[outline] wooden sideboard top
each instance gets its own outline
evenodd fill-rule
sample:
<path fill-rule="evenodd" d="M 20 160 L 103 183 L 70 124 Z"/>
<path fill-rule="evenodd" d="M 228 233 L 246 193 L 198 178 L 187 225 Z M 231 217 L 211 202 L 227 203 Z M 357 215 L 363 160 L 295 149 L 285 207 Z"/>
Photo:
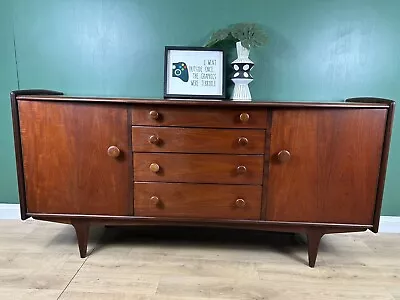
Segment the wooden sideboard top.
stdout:
<path fill-rule="evenodd" d="M 229 107 L 266 107 L 301 108 L 317 108 L 321 107 L 344 108 L 388 108 L 395 101 L 377 98 L 351 98 L 341 102 L 301 102 L 263 101 L 249 102 L 245 101 L 217 100 L 170 99 L 143 99 L 125 98 L 103 97 L 83 97 L 59 95 L 45 95 L 33 93 L 31 94 L 17 94 L 15 99 L 20 100 L 51 101 L 78 102 L 111 103 L 135 104 L 162 105 L 198 106 Z"/>

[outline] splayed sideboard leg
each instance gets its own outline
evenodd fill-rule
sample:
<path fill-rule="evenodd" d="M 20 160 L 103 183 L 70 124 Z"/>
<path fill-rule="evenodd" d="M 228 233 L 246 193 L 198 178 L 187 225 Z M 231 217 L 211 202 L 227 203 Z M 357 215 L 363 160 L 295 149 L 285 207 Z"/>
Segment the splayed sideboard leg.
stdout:
<path fill-rule="evenodd" d="M 74 227 L 76 232 L 78 243 L 81 258 L 85 258 L 87 255 L 87 249 L 89 234 L 90 224 L 88 221 L 80 220 L 71 220 L 71 223 Z"/>
<path fill-rule="evenodd" d="M 307 231 L 308 249 L 308 253 L 309 265 L 312 269 L 315 265 L 315 264 L 318 252 L 320 241 L 324 233 L 322 230 L 318 229 L 310 229 Z"/>

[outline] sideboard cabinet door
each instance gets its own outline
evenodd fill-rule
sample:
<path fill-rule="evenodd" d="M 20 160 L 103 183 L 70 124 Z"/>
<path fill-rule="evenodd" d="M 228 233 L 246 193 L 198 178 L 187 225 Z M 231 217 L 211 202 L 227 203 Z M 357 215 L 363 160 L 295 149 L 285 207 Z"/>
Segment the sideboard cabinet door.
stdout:
<path fill-rule="evenodd" d="M 128 142 L 127 109 L 122 106 L 117 106 L 98 104 L 89 104 L 65 102 L 23 101 L 18 101 L 27 205 L 27 213 L 64 214 L 112 215 L 124 215 L 131 214 L 130 188 Z"/>
<path fill-rule="evenodd" d="M 267 220 L 282 221 L 315 222 L 372 225 L 375 206 L 377 185 L 387 113 L 386 109 L 287 109 L 274 111 L 273 116 L 271 138 L 271 150 L 268 193 L 266 216 Z"/>

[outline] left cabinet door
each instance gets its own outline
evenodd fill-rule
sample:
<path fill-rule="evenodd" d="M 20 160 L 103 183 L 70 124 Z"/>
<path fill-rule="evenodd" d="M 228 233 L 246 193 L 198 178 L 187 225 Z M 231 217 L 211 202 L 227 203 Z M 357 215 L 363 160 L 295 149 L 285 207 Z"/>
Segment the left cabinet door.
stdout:
<path fill-rule="evenodd" d="M 27 213 L 96 215 L 131 215 L 133 211 L 131 196 L 131 178 L 130 171 L 128 138 L 129 140 L 127 113 L 127 108 L 121 105 L 114 105 L 91 103 L 56 102 L 19 100 L 18 104 L 20 127 L 27 208 Z"/>

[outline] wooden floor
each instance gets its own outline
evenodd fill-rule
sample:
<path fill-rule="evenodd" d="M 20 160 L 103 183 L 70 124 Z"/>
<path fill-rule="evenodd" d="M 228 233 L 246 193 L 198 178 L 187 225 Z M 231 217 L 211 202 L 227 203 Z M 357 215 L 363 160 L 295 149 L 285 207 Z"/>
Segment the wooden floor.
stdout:
<path fill-rule="evenodd" d="M 350 234 L 327 235 L 322 239 L 316 269 L 307 267 L 306 246 L 301 236 L 256 232 L 215 229 L 177 228 L 95 228 L 91 231 L 90 256 L 80 260 L 72 226 L 30 220 L 25 222 L 1 220 L 0 225 L 0 300 L 37 299 L 116 299 L 164 300 L 181 299 L 285 299 L 351 299 L 376 300 L 400 299 L 400 234 L 374 234 L 369 232 Z"/>

